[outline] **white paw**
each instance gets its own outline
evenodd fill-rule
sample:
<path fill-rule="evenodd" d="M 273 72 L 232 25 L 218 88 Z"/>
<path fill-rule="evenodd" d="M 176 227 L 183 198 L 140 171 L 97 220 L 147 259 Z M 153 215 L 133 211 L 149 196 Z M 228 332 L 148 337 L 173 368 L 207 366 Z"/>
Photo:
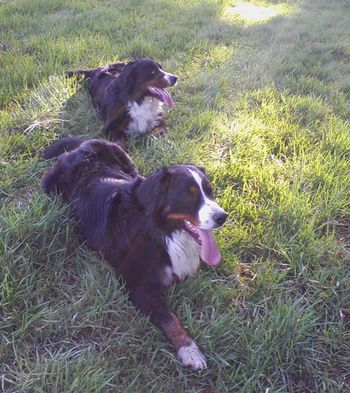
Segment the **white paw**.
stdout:
<path fill-rule="evenodd" d="M 177 354 L 179 360 L 184 366 L 188 366 L 192 368 L 194 370 L 199 370 L 206 369 L 207 367 L 206 360 L 204 356 L 199 349 L 195 342 L 192 341 L 190 345 L 181 347 L 178 351 Z"/>

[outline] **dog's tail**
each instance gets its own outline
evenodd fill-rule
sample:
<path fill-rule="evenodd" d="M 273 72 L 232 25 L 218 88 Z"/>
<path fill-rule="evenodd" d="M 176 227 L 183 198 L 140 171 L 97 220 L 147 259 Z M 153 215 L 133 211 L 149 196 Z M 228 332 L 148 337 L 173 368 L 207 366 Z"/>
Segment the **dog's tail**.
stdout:
<path fill-rule="evenodd" d="M 46 149 L 45 150 L 43 154 L 44 159 L 48 159 L 55 158 L 64 153 L 65 152 L 73 150 L 80 146 L 84 141 L 81 137 L 80 137 L 74 136 L 76 137 L 67 137 L 61 140 L 56 142 L 50 146 Z"/>
<path fill-rule="evenodd" d="M 84 78 L 89 78 L 93 76 L 93 75 L 96 71 L 96 69 L 87 70 L 79 69 L 77 70 L 69 70 L 65 72 L 65 74 L 67 77 L 71 77 L 76 75 L 81 76 Z"/>

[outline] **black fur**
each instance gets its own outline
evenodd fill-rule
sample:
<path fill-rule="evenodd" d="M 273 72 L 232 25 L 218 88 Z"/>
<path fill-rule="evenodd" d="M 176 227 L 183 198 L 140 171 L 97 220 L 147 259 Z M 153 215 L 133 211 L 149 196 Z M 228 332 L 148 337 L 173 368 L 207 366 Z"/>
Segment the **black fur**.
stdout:
<path fill-rule="evenodd" d="M 81 145 L 81 144 L 84 140 L 80 137 L 68 137 L 57 143 L 52 145 L 45 150 L 43 156 L 45 160 L 50 159 L 56 157 L 57 157 L 67 151 L 69 151 L 73 150 Z"/>

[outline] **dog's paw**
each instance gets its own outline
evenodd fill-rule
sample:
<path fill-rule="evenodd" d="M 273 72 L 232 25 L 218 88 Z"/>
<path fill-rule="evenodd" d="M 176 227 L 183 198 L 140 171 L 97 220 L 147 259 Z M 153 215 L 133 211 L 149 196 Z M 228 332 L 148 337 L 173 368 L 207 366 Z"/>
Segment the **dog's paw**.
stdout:
<path fill-rule="evenodd" d="M 191 367 L 194 370 L 199 370 L 206 369 L 207 367 L 206 359 L 205 358 L 194 341 L 192 341 L 190 345 L 181 347 L 178 351 L 177 354 L 179 361 L 185 366 Z"/>

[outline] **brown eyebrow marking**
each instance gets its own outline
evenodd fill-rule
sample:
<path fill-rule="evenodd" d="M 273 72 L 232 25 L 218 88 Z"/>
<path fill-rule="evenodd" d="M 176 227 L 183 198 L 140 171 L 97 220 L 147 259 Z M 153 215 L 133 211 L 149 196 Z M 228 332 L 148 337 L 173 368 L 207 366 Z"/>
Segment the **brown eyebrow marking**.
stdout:
<path fill-rule="evenodd" d="M 190 187 L 190 192 L 194 194 L 198 194 L 199 192 L 199 190 L 197 186 L 193 185 L 191 186 Z"/>

